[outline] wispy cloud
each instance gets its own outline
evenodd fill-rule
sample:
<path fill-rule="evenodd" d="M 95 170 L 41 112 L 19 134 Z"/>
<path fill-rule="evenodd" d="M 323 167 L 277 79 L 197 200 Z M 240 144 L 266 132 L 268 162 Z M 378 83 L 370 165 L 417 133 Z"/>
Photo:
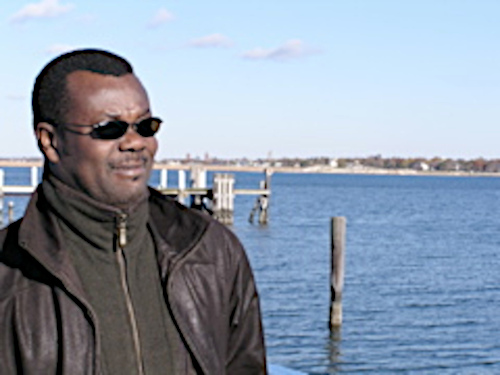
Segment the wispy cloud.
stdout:
<path fill-rule="evenodd" d="M 233 45 L 232 41 L 227 37 L 219 33 L 214 33 L 216 34 L 212 34 L 198 38 L 194 39 L 189 42 L 189 46 L 196 47 L 227 48 Z"/>
<path fill-rule="evenodd" d="M 43 0 L 37 3 L 31 3 L 25 6 L 15 14 L 11 16 L 10 21 L 18 23 L 24 22 L 32 19 L 43 18 L 52 18 L 66 13 L 70 11 L 74 8 L 74 4 L 60 4 L 58 0 Z"/>
<path fill-rule="evenodd" d="M 51 55 L 56 55 L 61 54 L 77 49 L 78 47 L 73 45 L 63 44 L 53 44 L 44 50 L 45 53 Z"/>
<path fill-rule="evenodd" d="M 253 60 L 287 60 L 296 59 L 311 55 L 319 52 L 319 50 L 311 48 L 305 45 L 304 42 L 298 39 L 289 40 L 279 47 L 268 49 L 263 48 L 259 47 L 252 50 L 247 51 L 242 54 L 242 57 Z"/>
<path fill-rule="evenodd" d="M 27 99 L 28 97 L 26 95 L 16 94 L 7 94 L 6 97 L 7 100 L 14 101 L 23 101 Z"/>
<path fill-rule="evenodd" d="M 91 13 L 85 13 L 87 14 L 82 14 L 77 17 L 77 21 L 83 24 L 88 25 L 93 24 L 98 18 L 99 17 L 95 14 Z"/>
<path fill-rule="evenodd" d="M 148 24 L 149 27 L 154 28 L 158 27 L 163 24 L 171 21 L 174 19 L 174 15 L 170 12 L 163 8 L 160 8 L 156 13 L 151 19 Z"/>

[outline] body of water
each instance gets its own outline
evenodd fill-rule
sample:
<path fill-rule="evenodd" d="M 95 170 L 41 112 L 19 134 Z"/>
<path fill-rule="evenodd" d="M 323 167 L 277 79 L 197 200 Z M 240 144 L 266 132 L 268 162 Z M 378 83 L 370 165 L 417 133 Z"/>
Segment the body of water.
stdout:
<path fill-rule="evenodd" d="M 256 197 L 237 197 L 235 204 L 235 222 L 232 227 L 245 246 L 252 264 L 260 293 L 269 362 L 313 374 L 395 374 L 500 374 L 500 319 L 498 306 L 500 302 L 500 179 L 494 178 L 288 174 L 275 174 L 272 179 L 270 222 L 267 226 L 251 225 L 247 219 Z M 328 329 L 330 290 L 330 219 L 333 215 L 347 217 L 346 271 L 343 301 L 344 324 L 338 331 L 330 333 Z M 236 187 L 257 188 L 262 174 L 236 173 Z M 6 184 L 13 184 L 22 174 L 6 170 Z M 16 198 L 16 216 L 21 216 L 27 198 Z M 169 174 L 169 185 L 176 186 L 176 173 Z M 156 173 L 152 178 L 152 185 L 158 185 Z M 29 170 L 25 181 L 29 185 Z"/>

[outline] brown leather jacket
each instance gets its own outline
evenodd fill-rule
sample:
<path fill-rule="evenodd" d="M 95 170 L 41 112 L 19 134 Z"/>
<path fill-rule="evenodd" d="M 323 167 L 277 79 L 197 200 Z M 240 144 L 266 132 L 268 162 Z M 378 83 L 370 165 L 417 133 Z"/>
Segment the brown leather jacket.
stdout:
<path fill-rule="evenodd" d="M 184 352 L 179 354 L 188 359 L 182 370 L 184 374 L 238 375 L 267 373 L 259 304 L 251 270 L 242 246 L 230 230 L 205 215 L 186 209 L 151 189 L 149 225 L 157 247 L 157 258 L 167 303 L 177 328 Z M 23 374 L 27 375 L 54 374 L 102 374 L 99 365 L 99 324 L 88 302 L 78 277 L 61 242 L 57 224 L 40 191 L 36 191 L 29 204 L 25 216 L 0 232 L 0 374 Z"/>

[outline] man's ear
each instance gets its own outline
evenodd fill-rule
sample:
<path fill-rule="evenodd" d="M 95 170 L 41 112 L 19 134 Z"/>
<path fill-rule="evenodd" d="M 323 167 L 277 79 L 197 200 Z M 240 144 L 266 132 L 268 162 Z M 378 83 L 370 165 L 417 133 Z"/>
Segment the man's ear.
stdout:
<path fill-rule="evenodd" d="M 38 141 L 38 145 L 41 151 L 45 155 L 46 159 L 53 163 L 57 163 L 59 160 L 58 141 L 55 127 L 53 125 L 46 122 L 41 122 L 37 124 L 35 132 Z"/>

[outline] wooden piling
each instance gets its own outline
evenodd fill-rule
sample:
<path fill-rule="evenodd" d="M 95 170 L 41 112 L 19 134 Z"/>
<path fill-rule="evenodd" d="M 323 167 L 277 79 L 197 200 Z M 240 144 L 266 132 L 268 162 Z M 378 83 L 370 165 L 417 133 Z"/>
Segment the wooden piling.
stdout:
<path fill-rule="evenodd" d="M 198 166 L 196 166 L 191 168 L 191 187 L 196 188 L 206 188 L 207 185 L 206 180 L 206 169 L 202 167 Z"/>
<path fill-rule="evenodd" d="M 30 173 L 31 181 L 31 185 L 34 189 L 38 184 L 38 167 L 36 166 L 32 166 L 31 169 Z"/>
<path fill-rule="evenodd" d="M 214 174 L 213 187 L 213 214 L 218 220 L 225 224 L 233 224 L 234 204 L 234 174 L 218 173 Z"/>
<path fill-rule="evenodd" d="M 206 169 L 200 166 L 192 166 L 190 173 L 190 184 L 191 188 L 198 189 L 207 189 L 206 174 Z M 191 194 L 191 207 L 196 207 L 194 208 L 202 209 L 204 206 L 203 198 L 204 200 L 204 195 L 201 191 L 199 194 Z"/>
<path fill-rule="evenodd" d="M 9 224 L 13 222 L 14 220 L 14 203 L 11 201 L 9 201 L 8 204 L 8 222 Z"/>
<path fill-rule="evenodd" d="M 159 188 L 162 189 L 166 189 L 168 186 L 168 170 L 165 168 L 164 168 L 160 170 L 160 183 Z"/>
<path fill-rule="evenodd" d="M 262 224 L 267 224 L 268 222 L 269 197 L 267 194 L 263 194 L 260 198 L 260 206 L 259 223 Z M 270 169 L 266 169 L 265 172 L 265 177 L 264 184 L 263 188 L 267 190 L 271 190 L 271 178 L 272 172 Z"/>
<path fill-rule="evenodd" d="M 266 168 L 265 172 L 265 179 L 260 181 L 260 188 L 264 193 L 257 197 L 255 204 L 250 213 L 249 218 L 249 222 L 253 224 L 254 216 L 258 211 L 258 220 L 259 224 L 264 225 L 268 224 L 269 216 L 268 210 L 269 206 L 269 195 L 267 192 L 271 191 L 270 190 L 272 170 Z"/>
<path fill-rule="evenodd" d="M 345 244 L 346 230 L 346 217 L 333 217 L 331 220 L 331 292 L 330 315 L 329 326 L 330 330 L 336 329 L 342 325 L 343 316 L 342 315 L 342 295 L 344 283 Z"/>
<path fill-rule="evenodd" d="M 185 204 L 185 200 L 186 194 L 185 195 L 186 183 L 186 174 L 185 170 L 179 170 L 178 173 L 178 185 L 179 193 L 177 199 L 180 203 Z"/>

